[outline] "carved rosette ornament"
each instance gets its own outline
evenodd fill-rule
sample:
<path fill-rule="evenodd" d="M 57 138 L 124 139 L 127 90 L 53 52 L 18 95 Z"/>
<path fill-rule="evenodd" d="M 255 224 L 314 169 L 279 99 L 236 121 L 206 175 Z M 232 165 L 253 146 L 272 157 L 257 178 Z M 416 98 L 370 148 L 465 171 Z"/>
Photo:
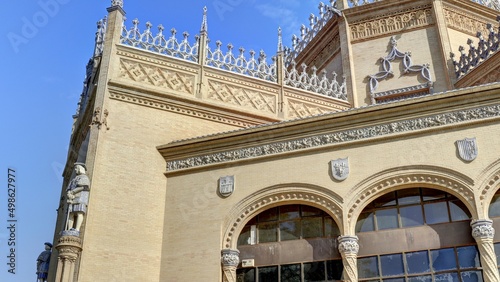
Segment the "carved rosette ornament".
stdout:
<path fill-rule="evenodd" d="M 236 270 L 239 263 L 239 252 L 238 250 L 230 249 L 225 249 L 221 251 L 221 261 L 223 272 L 223 282 L 236 282 Z"/>
<path fill-rule="evenodd" d="M 356 236 L 339 236 L 338 240 L 339 244 L 338 249 L 342 256 L 344 268 L 344 272 L 343 276 L 345 281 L 350 282 L 358 282 L 357 259 L 357 254 L 359 250 L 358 237 Z"/>
<path fill-rule="evenodd" d="M 483 270 L 484 281 L 492 282 L 496 281 L 500 281 L 500 277 L 497 266 L 497 261 L 495 252 L 494 248 L 493 239 L 495 232 L 491 220 L 476 220 L 471 222 L 472 231 L 472 235 L 476 241 L 480 253 L 480 257 L 481 263 Z"/>
<path fill-rule="evenodd" d="M 73 236 L 62 236 L 58 241 L 56 248 L 58 251 L 58 257 L 56 277 L 55 281 L 65 281 L 72 282 L 73 280 L 75 269 L 75 264 L 82 249 L 82 242 L 80 238 Z"/>

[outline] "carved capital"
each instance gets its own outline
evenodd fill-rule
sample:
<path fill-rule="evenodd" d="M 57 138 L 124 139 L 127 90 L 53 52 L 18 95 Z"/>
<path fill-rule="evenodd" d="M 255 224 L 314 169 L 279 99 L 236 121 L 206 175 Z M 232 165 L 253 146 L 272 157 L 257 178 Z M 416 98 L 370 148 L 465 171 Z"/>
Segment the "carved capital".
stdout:
<path fill-rule="evenodd" d="M 471 222 L 472 231 L 472 235 L 476 240 L 481 239 L 491 239 L 494 237 L 495 231 L 492 225 L 492 221 L 490 220 L 478 220 Z"/>
<path fill-rule="evenodd" d="M 221 262 L 224 267 L 236 267 L 239 263 L 239 253 L 241 253 L 237 250 L 229 249 L 225 249 L 221 251 Z"/>
<path fill-rule="evenodd" d="M 122 8 L 123 8 L 123 0 L 112 0 L 111 2 L 111 6 L 113 7 L 118 6 Z"/>
<path fill-rule="evenodd" d="M 358 237 L 356 236 L 339 236 L 338 240 L 339 244 L 338 248 L 340 253 L 346 255 L 357 255 L 357 254 L 359 250 Z"/>

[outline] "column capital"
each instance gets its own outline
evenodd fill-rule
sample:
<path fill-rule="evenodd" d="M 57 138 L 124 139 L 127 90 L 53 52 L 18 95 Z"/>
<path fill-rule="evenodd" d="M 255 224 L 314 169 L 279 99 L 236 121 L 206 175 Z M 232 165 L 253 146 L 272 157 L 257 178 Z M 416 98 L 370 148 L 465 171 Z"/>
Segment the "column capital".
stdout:
<path fill-rule="evenodd" d="M 231 249 L 223 249 L 221 252 L 221 261 L 222 265 L 226 267 L 228 266 L 237 267 L 239 263 L 239 253 L 241 253 L 237 250 Z"/>
<path fill-rule="evenodd" d="M 356 236 L 339 236 L 338 238 L 339 244 L 338 248 L 340 253 L 347 254 L 352 254 L 357 255 L 357 254 L 359 250 L 358 237 Z"/>
<path fill-rule="evenodd" d="M 494 237 L 495 231 L 492 225 L 492 220 L 489 220 L 486 219 L 482 220 L 473 220 L 470 225 L 471 225 L 472 229 L 472 235 L 476 240 L 479 239 L 491 239 Z"/>

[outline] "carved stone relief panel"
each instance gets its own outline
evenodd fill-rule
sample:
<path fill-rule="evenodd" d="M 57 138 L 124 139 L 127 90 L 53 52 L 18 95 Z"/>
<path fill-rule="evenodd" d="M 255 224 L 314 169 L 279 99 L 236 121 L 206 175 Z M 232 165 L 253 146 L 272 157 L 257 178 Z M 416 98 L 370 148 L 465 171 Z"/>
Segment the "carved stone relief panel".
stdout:
<path fill-rule="evenodd" d="M 449 7 L 445 7 L 444 12 L 445 17 L 447 26 L 450 28 L 464 32 L 474 37 L 476 36 L 477 32 L 481 32 L 484 34 L 488 34 L 488 30 L 486 27 L 487 22 L 476 17 L 471 16 L 471 15 L 453 8 Z"/>

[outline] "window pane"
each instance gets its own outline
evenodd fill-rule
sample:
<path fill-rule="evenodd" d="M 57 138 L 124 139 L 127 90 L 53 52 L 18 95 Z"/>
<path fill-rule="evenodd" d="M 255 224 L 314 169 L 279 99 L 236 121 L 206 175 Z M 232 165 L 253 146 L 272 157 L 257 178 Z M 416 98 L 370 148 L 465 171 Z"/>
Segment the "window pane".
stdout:
<path fill-rule="evenodd" d="M 321 282 L 326 280 L 325 277 L 325 266 L 324 262 L 314 262 L 310 263 L 305 263 L 303 264 L 304 270 L 304 282 Z"/>
<path fill-rule="evenodd" d="M 479 253 L 476 247 L 477 246 L 470 246 L 466 247 L 461 247 L 457 248 L 458 257 L 459 265 L 460 268 L 471 268 L 480 267 L 480 258 Z"/>
<path fill-rule="evenodd" d="M 379 275 L 377 257 L 367 257 L 365 258 L 358 258 L 357 262 L 358 272 L 359 278 L 365 278 L 378 277 Z"/>
<path fill-rule="evenodd" d="M 246 268 L 242 269 L 237 269 L 237 282 L 255 282 L 255 269 L 253 268 Z"/>
<path fill-rule="evenodd" d="M 340 235 L 340 231 L 337 225 L 333 220 L 331 217 L 324 217 L 325 231 L 325 236 L 327 237 L 331 237 L 335 238 Z"/>
<path fill-rule="evenodd" d="M 391 192 L 391 193 L 386 194 L 378 198 L 367 206 L 367 208 L 376 208 L 392 206 L 396 205 L 396 196 L 395 192 Z"/>
<path fill-rule="evenodd" d="M 466 206 L 459 200 L 455 200 L 449 202 L 451 217 L 452 221 L 454 221 L 467 220 L 471 218 L 471 216 Z"/>
<path fill-rule="evenodd" d="M 435 277 L 435 281 L 438 282 L 459 282 L 457 273 L 445 273 L 443 274 L 437 274 Z"/>
<path fill-rule="evenodd" d="M 499 267 L 500 265 L 500 243 L 495 243 L 494 246 L 496 256 L 497 260 L 497 263 Z"/>
<path fill-rule="evenodd" d="M 405 279 L 403 278 L 391 278 L 389 279 L 384 279 L 381 281 L 386 282 L 405 282 Z"/>
<path fill-rule="evenodd" d="M 446 193 L 442 191 L 434 189 L 422 189 L 422 195 L 423 201 L 427 201 L 434 200 L 442 199 L 446 198 Z"/>
<path fill-rule="evenodd" d="M 285 265 L 281 266 L 281 281 L 284 282 L 301 282 L 301 273 L 300 264 L 296 264 L 292 265 Z"/>
<path fill-rule="evenodd" d="M 403 190 L 397 191 L 398 199 L 398 203 L 399 205 L 403 205 L 419 203 L 421 202 L 420 197 L 420 190 L 418 189 L 407 189 Z"/>
<path fill-rule="evenodd" d="M 392 209 L 376 210 L 376 218 L 378 230 L 381 230 L 394 228 L 398 228 L 398 218 L 397 209 Z"/>
<path fill-rule="evenodd" d="M 432 264 L 434 271 L 451 270 L 453 270 L 457 268 L 456 263 L 456 261 L 454 249 L 450 248 L 449 249 L 445 249 L 435 250 L 431 251 Z"/>
<path fill-rule="evenodd" d="M 481 271 L 466 271 L 468 272 L 461 272 L 462 282 L 482 282 L 483 280 L 482 274 Z"/>
<path fill-rule="evenodd" d="M 293 240 L 300 239 L 300 221 L 287 221 L 285 222 L 281 222 L 280 225 L 280 240 L 282 241 L 289 240 Z"/>
<path fill-rule="evenodd" d="M 419 226 L 424 224 L 423 218 L 422 209 L 420 205 L 415 205 L 417 206 L 408 206 L 400 208 L 400 214 L 402 226 L 404 227 Z"/>
<path fill-rule="evenodd" d="M 299 206 L 300 205 L 288 205 L 286 206 L 281 206 L 279 209 L 280 212 L 279 217 L 280 220 L 285 220 L 298 218 L 300 217 Z"/>
<path fill-rule="evenodd" d="M 422 251 L 418 252 L 406 253 L 407 269 L 407 273 L 410 274 L 426 273 L 430 272 L 430 267 L 428 255 L 427 251 Z"/>
<path fill-rule="evenodd" d="M 301 206 L 302 212 L 302 216 L 307 216 L 322 215 L 322 210 L 309 206 Z"/>
<path fill-rule="evenodd" d="M 493 198 L 489 208 L 489 217 L 496 217 L 500 216 L 500 194 L 496 194 Z"/>
<path fill-rule="evenodd" d="M 446 202 L 438 202 L 436 203 L 432 203 L 426 204 L 425 203 L 424 208 L 426 223 L 429 224 L 433 224 L 438 223 L 449 222 L 448 212 Z"/>
<path fill-rule="evenodd" d="M 361 232 L 374 231 L 374 214 L 373 212 L 371 213 L 362 213 L 358 219 L 357 223 L 356 224 L 356 232 Z"/>
<path fill-rule="evenodd" d="M 327 277 L 328 281 L 332 281 L 342 280 L 343 266 L 342 260 L 331 260 L 326 262 L 327 264 Z"/>
<path fill-rule="evenodd" d="M 277 240 L 277 224 L 275 223 L 262 223 L 258 225 L 259 243 L 272 242 L 276 242 Z"/>
<path fill-rule="evenodd" d="M 258 215 L 258 218 L 259 222 L 268 221 L 276 221 L 278 218 L 278 210 L 277 208 L 274 208 L 267 210 Z"/>
<path fill-rule="evenodd" d="M 410 277 L 408 278 L 408 282 L 432 282 L 432 277 L 430 276 L 419 276 L 417 277 Z"/>
<path fill-rule="evenodd" d="M 245 245 L 249 245 L 250 243 L 250 234 L 251 236 L 250 229 L 251 231 L 251 226 L 247 225 L 248 226 L 245 226 L 241 232 L 239 237 L 238 238 L 238 243 L 237 241 L 238 246 Z"/>
<path fill-rule="evenodd" d="M 310 218 L 304 218 L 302 221 L 302 230 L 303 238 L 309 238 L 322 237 L 323 235 L 323 230 L 322 217 L 314 217 Z"/>
<path fill-rule="evenodd" d="M 380 256 L 382 275 L 382 276 L 386 277 L 387 276 L 396 276 L 404 274 L 404 269 L 403 265 L 402 254 L 395 254 L 391 255 L 388 255 Z"/>
<path fill-rule="evenodd" d="M 258 281 L 261 282 L 278 282 L 278 267 L 276 266 L 272 266 L 274 267 L 263 267 L 258 269 Z"/>

